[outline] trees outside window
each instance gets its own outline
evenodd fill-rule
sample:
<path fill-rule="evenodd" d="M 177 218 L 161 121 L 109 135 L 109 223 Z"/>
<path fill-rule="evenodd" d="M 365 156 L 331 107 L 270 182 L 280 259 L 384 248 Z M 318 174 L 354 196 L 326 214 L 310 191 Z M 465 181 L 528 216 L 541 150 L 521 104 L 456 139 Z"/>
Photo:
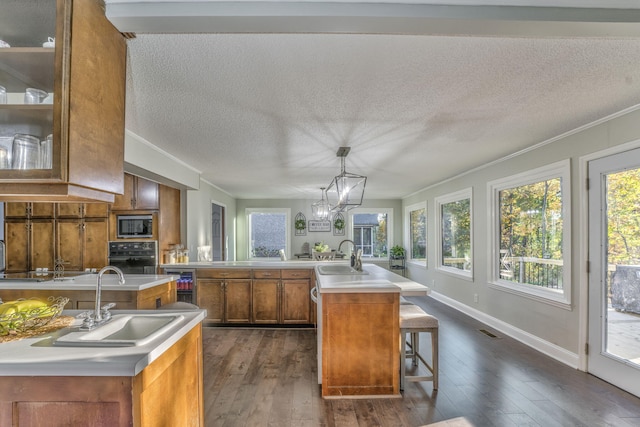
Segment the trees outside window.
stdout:
<path fill-rule="evenodd" d="M 426 202 L 415 204 L 405 208 L 405 216 L 406 220 L 405 229 L 405 242 L 408 242 L 409 249 L 407 256 L 408 261 L 418 262 L 426 266 L 426 241 L 427 236 L 426 223 Z"/>
<path fill-rule="evenodd" d="M 438 226 L 438 244 L 437 248 L 438 256 L 438 269 L 472 279 L 473 275 L 472 216 L 472 190 L 469 188 L 455 193 L 435 198 Z"/>
<path fill-rule="evenodd" d="M 351 236 L 356 245 L 356 249 L 361 249 L 363 257 L 384 258 L 388 257 L 388 251 L 389 245 L 392 240 L 391 230 L 393 226 L 392 221 L 392 209 L 368 209 L 358 208 L 350 211 Z"/>
<path fill-rule="evenodd" d="M 570 215 L 567 201 L 570 200 L 569 173 L 569 161 L 567 160 L 488 183 L 490 206 L 493 212 L 490 227 L 491 283 L 500 289 L 515 293 L 520 293 L 545 301 L 557 302 L 561 307 L 570 304 Z"/>

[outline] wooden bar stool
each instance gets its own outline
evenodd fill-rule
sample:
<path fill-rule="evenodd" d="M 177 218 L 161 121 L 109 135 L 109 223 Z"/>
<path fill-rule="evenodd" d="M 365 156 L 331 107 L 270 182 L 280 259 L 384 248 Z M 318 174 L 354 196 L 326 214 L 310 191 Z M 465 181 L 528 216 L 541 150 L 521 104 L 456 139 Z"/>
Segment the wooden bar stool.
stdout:
<path fill-rule="evenodd" d="M 401 348 L 401 356 L 400 389 L 404 390 L 405 381 L 432 381 L 434 390 L 438 390 L 438 331 L 439 323 L 437 318 L 424 312 L 421 308 L 413 304 L 400 304 L 400 328 Z M 422 332 L 427 332 L 431 334 L 432 350 L 432 360 L 430 365 L 419 352 L 419 334 Z M 416 374 L 419 368 L 419 361 L 425 366 L 431 375 L 423 376 L 419 375 L 405 375 L 407 358 L 412 358 L 412 365 L 416 367 Z M 407 334 L 410 334 L 410 341 L 407 341 Z M 407 353 L 407 346 L 409 346 L 411 351 Z"/>

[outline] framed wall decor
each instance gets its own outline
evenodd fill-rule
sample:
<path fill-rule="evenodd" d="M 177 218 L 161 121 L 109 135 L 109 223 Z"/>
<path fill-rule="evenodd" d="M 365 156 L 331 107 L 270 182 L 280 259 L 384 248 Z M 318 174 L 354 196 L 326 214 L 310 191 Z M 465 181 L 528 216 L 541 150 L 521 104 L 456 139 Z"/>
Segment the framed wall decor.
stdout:
<path fill-rule="evenodd" d="M 305 236 L 306 234 L 307 223 L 306 222 L 306 218 L 301 212 L 296 215 L 294 223 L 295 233 L 296 236 Z"/>
<path fill-rule="evenodd" d="M 346 224 L 345 220 L 343 216 L 339 211 L 333 218 L 333 235 L 338 236 L 344 236 L 345 234 Z"/>
<path fill-rule="evenodd" d="M 309 220 L 308 223 L 308 227 L 310 232 L 327 232 L 331 231 L 331 221 L 327 220 Z"/>

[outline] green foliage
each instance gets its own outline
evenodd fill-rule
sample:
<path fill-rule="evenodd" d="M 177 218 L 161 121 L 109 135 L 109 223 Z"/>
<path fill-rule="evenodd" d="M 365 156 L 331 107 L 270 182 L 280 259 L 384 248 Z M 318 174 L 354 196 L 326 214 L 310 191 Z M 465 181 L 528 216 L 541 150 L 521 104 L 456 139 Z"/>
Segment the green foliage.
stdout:
<path fill-rule="evenodd" d="M 392 258 L 403 258 L 405 255 L 405 250 L 402 246 L 396 245 L 390 249 L 389 253 Z"/>
<path fill-rule="evenodd" d="M 624 171 L 607 175 L 607 217 L 608 239 L 608 263 L 613 264 L 640 264 L 640 169 Z"/>
<path fill-rule="evenodd" d="M 295 222 L 295 229 L 298 230 L 305 230 L 306 226 L 306 221 L 303 219 L 297 219 Z"/>

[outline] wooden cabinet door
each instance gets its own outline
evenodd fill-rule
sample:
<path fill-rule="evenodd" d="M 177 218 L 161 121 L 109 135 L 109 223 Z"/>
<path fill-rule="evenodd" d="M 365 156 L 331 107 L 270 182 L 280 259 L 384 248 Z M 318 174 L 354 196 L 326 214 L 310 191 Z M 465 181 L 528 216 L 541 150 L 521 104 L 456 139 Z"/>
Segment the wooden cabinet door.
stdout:
<path fill-rule="evenodd" d="M 5 205 L 5 218 L 27 218 L 29 214 L 30 203 L 26 202 L 6 202 Z"/>
<path fill-rule="evenodd" d="M 56 218 L 81 218 L 83 211 L 83 203 L 56 203 Z"/>
<path fill-rule="evenodd" d="M 108 218 L 108 203 L 85 203 L 84 206 L 84 218 Z"/>
<path fill-rule="evenodd" d="M 135 183 L 134 197 L 135 201 L 135 210 L 156 210 L 159 208 L 158 185 L 157 183 L 140 177 L 135 177 L 134 183 Z"/>
<path fill-rule="evenodd" d="M 111 207 L 112 210 L 130 210 L 134 209 L 134 176 L 129 174 L 124 174 L 124 191 L 122 195 L 116 194 L 113 203 Z"/>
<path fill-rule="evenodd" d="M 83 239 L 82 262 L 82 269 L 93 268 L 99 269 L 108 264 L 108 222 L 107 218 L 98 219 L 85 220 L 83 226 Z"/>
<path fill-rule="evenodd" d="M 222 323 L 224 319 L 224 280 L 216 279 L 197 279 L 197 305 L 201 308 L 207 310 L 207 316 L 206 321 L 218 323 Z"/>
<path fill-rule="evenodd" d="M 307 324 L 312 323 L 311 313 L 310 286 L 310 279 L 301 279 L 299 280 L 282 280 L 282 323 L 287 324 Z"/>
<path fill-rule="evenodd" d="M 158 241 L 159 245 L 159 250 L 169 249 L 171 245 L 181 243 L 180 217 L 181 213 L 181 207 L 180 190 L 163 185 L 159 185 Z"/>
<path fill-rule="evenodd" d="M 5 250 L 6 262 L 5 269 L 7 273 L 21 272 L 25 272 L 29 270 L 29 254 L 28 249 L 29 235 L 29 228 L 30 224 L 25 220 L 14 220 L 12 221 L 5 221 L 5 239 L 6 245 Z M 8 205 L 14 203 L 6 203 Z"/>
<path fill-rule="evenodd" d="M 83 224 L 81 220 L 56 220 L 56 258 L 62 258 L 65 271 L 82 271 L 83 234 L 82 230 Z"/>
<path fill-rule="evenodd" d="M 54 218 L 54 203 L 47 203 L 41 202 L 43 203 L 37 202 L 39 203 L 32 203 L 30 211 L 31 213 L 31 218 Z"/>
<path fill-rule="evenodd" d="M 227 279 L 225 289 L 225 323 L 251 323 L 252 279 Z"/>
<path fill-rule="evenodd" d="M 252 303 L 253 323 L 260 324 L 274 324 L 279 323 L 279 299 L 280 279 L 253 279 Z"/>
<path fill-rule="evenodd" d="M 49 220 L 41 220 L 31 221 L 30 232 L 29 250 L 30 260 L 30 270 L 34 270 L 37 268 L 45 268 L 54 269 L 55 252 L 54 231 L 54 222 L 52 218 Z"/>

